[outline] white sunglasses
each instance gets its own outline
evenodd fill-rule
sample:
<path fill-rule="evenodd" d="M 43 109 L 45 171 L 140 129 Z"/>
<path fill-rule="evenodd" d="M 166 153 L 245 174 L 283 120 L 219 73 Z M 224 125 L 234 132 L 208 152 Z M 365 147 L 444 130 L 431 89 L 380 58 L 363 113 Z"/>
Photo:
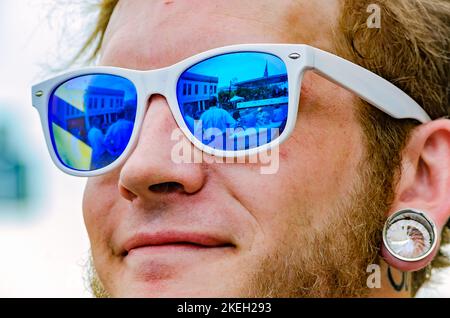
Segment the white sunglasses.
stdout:
<path fill-rule="evenodd" d="M 39 111 L 43 130 L 51 157 L 58 168 L 71 175 L 89 177 L 107 173 L 122 164 L 135 146 L 150 96 L 157 93 L 165 96 L 176 123 L 190 141 L 201 150 L 211 155 L 223 157 L 236 157 L 258 154 L 284 142 L 293 131 L 296 123 L 302 81 L 305 71 L 312 70 L 350 91 L 385 113 L 397 119 L 414 119 L 422 123 L 432 121 L 426 112 L 411 98 L 401 90 L 383 78 L 351 62 L 325 51 L 304 44 L 240 44 L 213 49 L 197 54 L 168 67 L 145 71 L 141 71 L 112 67 L 92 67 L 71 71 L 32 86 L 32 104 Z"/>

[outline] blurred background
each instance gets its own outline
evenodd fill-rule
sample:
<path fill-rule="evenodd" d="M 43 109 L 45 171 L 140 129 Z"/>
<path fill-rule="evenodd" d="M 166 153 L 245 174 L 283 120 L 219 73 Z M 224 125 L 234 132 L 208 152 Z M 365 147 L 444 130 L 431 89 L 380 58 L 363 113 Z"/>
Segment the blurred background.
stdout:
<path fill-rule="evenodd" d="M 68 176 L 60 172 L 52 163 L 46 147 L 37 111 L 31 107 L 30 88 L 32 84 L 63 70 L 66 64 L 75 54 L 95 18 L 95 12 L 86 11 L 86 5 L 94 1 L 0 0 L 0 229 L 0 297 L 91 297 L 86 280 L 86 267 L 89 257 L 89 244 L 82 217 L 81 204 L 85 179 Z M 418 292 L 418 297 L 450 297 L 450 269 L 434 273 L 431 281 Z"/>
<path fill-rule="evenodd" d="M 0 297 L 90 297 L 85 280 L 85 265 L 89 258 L 89 243 L 82 219 L 81 204 L 85 179 L 69 177 L 58 171 L 52 164 L 46 148 L 37 111 L 31 107 L 30 85 L 52 74 L 53 68 L 60 67 L 75 54 L 74 47 L 82 37 L 82 13 L 76 3 L 67 1 L 1 0 L 0 5 L 0 225 Z M 66 44 L 74 40 L 72 48 Z"/>

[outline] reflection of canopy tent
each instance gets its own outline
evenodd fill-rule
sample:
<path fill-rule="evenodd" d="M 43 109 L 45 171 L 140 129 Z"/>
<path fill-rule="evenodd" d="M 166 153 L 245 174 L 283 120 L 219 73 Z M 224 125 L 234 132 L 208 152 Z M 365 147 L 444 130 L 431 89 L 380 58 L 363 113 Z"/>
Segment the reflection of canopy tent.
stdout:
<path fill-rule="evenodd" d="M 236 95 L 230 99 L 230 102 L 234 102 L 243 101 L 244 99 L 244 98 Z"/>
<path fill-rule="evenodd" d="M 279 97 L 267 99 L 254 100 L 246 102 L 241 102 L 236 105 L 238 109 L 243 108 L 264 107 L 266 107 L 280 105 L 280 106 L 284 104 L 287 105 L 288 103 L 288 97 L 286 96 L 281 96 L 283 97 Z"/>

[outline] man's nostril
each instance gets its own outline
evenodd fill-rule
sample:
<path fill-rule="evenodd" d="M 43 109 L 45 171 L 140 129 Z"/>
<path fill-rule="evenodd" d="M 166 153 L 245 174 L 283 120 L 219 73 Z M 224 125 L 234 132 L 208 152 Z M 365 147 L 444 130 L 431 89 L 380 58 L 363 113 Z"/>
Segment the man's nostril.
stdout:
<path fill-rule="evenodd" d="M 183 185 L 177 182 L 166 182 L 162 183 L 156 184 L 149 186 L 149 190 L 156 193 L 170 193 L 180 191 L 184 190 L 183 189 Z"/>

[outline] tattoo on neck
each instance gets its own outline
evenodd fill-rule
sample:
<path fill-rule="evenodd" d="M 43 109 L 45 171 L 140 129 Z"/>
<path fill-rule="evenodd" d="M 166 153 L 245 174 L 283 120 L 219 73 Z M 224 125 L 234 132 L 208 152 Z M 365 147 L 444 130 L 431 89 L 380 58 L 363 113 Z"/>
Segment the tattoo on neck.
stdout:
<path fill-rule="evenodd" d="M 407 273 L 406 272 L 402 272 L 402 277 L 400 282 L 398 284 L 393 277 L 392 273 L 391 268 L 392 267 L 388 266 L 387 273 L 389 281 L 391 285 L 395 290 L 399 292 L 403 290 L 408 291 L 409 279 L 409 277 Z"/>

